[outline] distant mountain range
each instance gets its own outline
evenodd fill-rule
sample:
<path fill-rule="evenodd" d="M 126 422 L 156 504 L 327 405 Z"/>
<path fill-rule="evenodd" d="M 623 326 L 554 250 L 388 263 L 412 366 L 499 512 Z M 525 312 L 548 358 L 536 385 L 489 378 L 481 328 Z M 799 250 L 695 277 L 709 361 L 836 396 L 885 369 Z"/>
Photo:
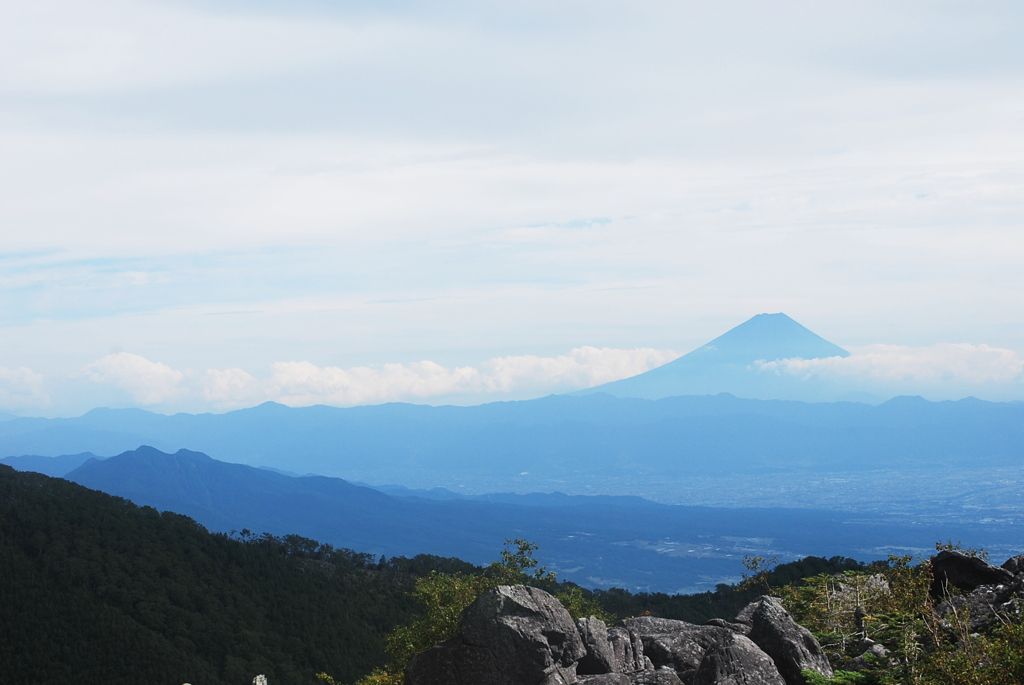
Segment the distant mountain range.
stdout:
<path fill-rule="evenodd" d="M 589 484 L 605 494 L 643 493 L 621 489 L 622 483 L 671 483 L 707 476 L 778 473 L 865 472 L 880 469 L 916 470 L 1021 467 L 1024 453 L 1024 404 L 978 401 L 928 402 L 918 398 L 898 398 L 879 405 L 746 400 L 727 395 L 684 397 L 648 400 L 597 394 L 580 397 L 553 396 L 536 400 L 465 407 L 391 404 L 343 409 L 328 407 L 291 408 L 271 403 L 218 415 L 161 415 L 134 409 L 98 409 L 72 419 L 15 419 L 0 423 L 0 454 L 54 456 L 87 452 L 107 456 L 148 444 L 169 453 L 189 448 L 229 461 L 299 473 L 314 473 L 370 483 L 394 483 L 413 488 L 445 487 L 469 493 L 564 490 L 581 494 Z"/>
<path fill-rule="evenodd" d="M 780 556 L 784 561 L 808 554 L 866 559 L 882 557 L 889 551 L 927 550 L 936 541 L 953 535 L 998 549 L 1018 547 L 1024 525 L 923 523 L 814 510 L 715 508 L 659 505 L 636 497 L 590 497 L 559 494 L 454 496 L 444 500 L 390 495 L 338 479 L 318 476 L 293 477 L 258 468 L 220 462 L 200 453 L 183 450 L 171 455 L 146 446 L 103 460 L 89 459 L 65 476 L 68 480 L 148 506 L 188 515 L 213 530 L 224 531 L 248 529 L 256 533 L 297 534 L 361 551 L 390 556 L 423 553 L 458 557 L 477 564 L 493 561 L 505 538 L 523 537 L 541 545 L 540 557 L 563 578 L 590 587 L 622 586 L 632 590 L 695 591 L 737 579 L 742 555 Z"/>
<path fill-rule="evenodd" d="M 849 356 L 849 352 L 815 334 L 783 313 L 757 315 L 701 347 L 671 362 L 636 376 L 608 383 L 575 393 L 579 395 L 605 393 L 615 396 L 655 399 L 677 396 L 715 394 L 726 392 L 745 398 L 826 401 L 867 398 L 831 382 L 818 379 L 800 379 L 762 371 L 755 363 L 797 358 L 812 359 Z"/>

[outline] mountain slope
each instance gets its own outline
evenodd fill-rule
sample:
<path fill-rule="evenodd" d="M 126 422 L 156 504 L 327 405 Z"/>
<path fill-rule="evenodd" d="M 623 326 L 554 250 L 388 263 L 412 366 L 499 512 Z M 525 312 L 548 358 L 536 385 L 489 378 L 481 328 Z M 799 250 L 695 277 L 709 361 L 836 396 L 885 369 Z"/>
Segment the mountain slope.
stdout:
<path fill-rule="evenodd" d="M 673 361 L 642 374 L 581 391 L 575 394 L 607 393 L 615 396 L 654 399 L 683 395 L 700 395 L 727 392 L 744 397 L 767 399 L 837 399 L 844 393 L 839 389 L 830 387 L 828 383 L 784 377 L 759 370 L 755 362 L 792 358 L 811 359 L 850 355 L 847 351 L 822 338 L 782 313 L 757 315 L 701 347 Z"/>
<path fill-rule="evenodd" d="M 95 454 L 88 452 L 79 454 L 50 457 L 35 455 L 11 456 L 0 459 L 0 463 L 5 464 L 19 471 L 28 471 L 40 473 L 53 477 L 62 477 L 90 459 L 99 458 Z"/>
<path fill-rule="evenodd" d="M 409 620 L 416 608 L 408 594 L 413 579 L 394 564 L 378 567 L 377 559 L 341 550 L 314 549 L 311 541 L 292 538 L 290 542 L 260 538 L 249 544 L 208 533 L 187 517 L 146 508 L 68 482 L 0 465 L 0 557 L 5 579 L 0 585 L 0 659 L 4 683 L 76 683 L 82 685 L 127 685 L 186 682 L 225 685 L 251 682 L 256 674 L 265 673 L 273 684 L 306 685 L 315 681 L 315 672 L 327 671 L 350 683 L 384 661 L 382 637 L 397 624 Z M 423 568 L 451 568 L 444 560 L 421 559 Z"/>

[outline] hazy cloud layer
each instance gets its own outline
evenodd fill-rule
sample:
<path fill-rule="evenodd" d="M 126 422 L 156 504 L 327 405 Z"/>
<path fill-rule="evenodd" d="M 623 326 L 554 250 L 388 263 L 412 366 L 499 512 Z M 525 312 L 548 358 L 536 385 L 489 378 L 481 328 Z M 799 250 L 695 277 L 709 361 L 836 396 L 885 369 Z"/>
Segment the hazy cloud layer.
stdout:
<path fill-rule="evenodd" d="M 194 410 L 223 410 L 249 406 L 270 400 L 293 406 L 326 405 L 345 406 L 401 401 L 436 403 L 453 397 L 484 403 L 516 392 L 536 396 L 591 387 L 642 373 L 679 357 L 673 350 L 635 349 L 631 350 L 583 347 L 553 358 L 524 355 L 493 358 L 475 366 L 448 367 L 429 361 L 340 368 L 299 361 L 273 363 L 269 377 L 260 378 L 240 368 L 211 369 L 202 374 L 172 369 L 167 365 L 124 352 L 111 354 L 87 366 L 82 375 L 88 380 L 121 388 L 138 404 L 153 407 L 189 405 Z M 778 373 L 806 380 L 817 378 L 831 380 L 851 390 L 870 392 L 882 399 L 898 394 L 921 394 L 931 399 L 957 399 L 969 395 L 992 399 L 1018 399 L 1024 396 L 1024 359 L 1012 350 L 967 344 L 943 344 L 926 347 L 879 345 L 852 348 L 849 358 L 789 359 L 757 363 L 759 373 Z M 49 401 L 42 389 L 42 378 L 24 368 L 15 372 L 0 371 L 0 378 L 19 378 L 24 398 L 18 408 Z"/>
<path fill-rule="evenodd" d="M 149 406 L 170 404 L 190 396 L 220 409 L 248 406 L 271 400 L 292 406 L 320 404 L 348 406 L 396 401 L 422 401 L 444 396 L 471 395 L 484 402 L 492 395 L 527 390 L 538 395 L 593 386 L 641 373 L 676 358 L 679 354 L 670 350 L 639 349 L 629 350 L 583 347 L 557 357 L 511 356 L 488 360 L 476 367 L 447 368 L 431 361 L 346 368 L 317 366 L 307 361 L 274 363 L 269 379 L 260 379 L 241 369 L 208 370 L 202 375 L 174 370 L 164 364 L 147 360 L 137 355 L 122 352 L 109 355 L 87 366 L 83 374 L 89 381 L 116 386 L 129 394 L 136 403 Z"/>
<path fill-rule="evenodd" d="M 956 399 L 963 395 L 972 394 L 1001 399 L 1024 399 L 1024 358 L 1012 350 L 983 345 L 961 344 L 942 344 L 926 347 L 913 347 L 879 344 L 850 348 L 851 356 L 816 359 L 788 359 L 758 363 L 761 372 L 786 374 L 804 379 L 817 378 L 852 384 L 858 389 L 872 389 L 879 393 L 907 391 L 914 394 L 920 393 L 940 399 Z"/>

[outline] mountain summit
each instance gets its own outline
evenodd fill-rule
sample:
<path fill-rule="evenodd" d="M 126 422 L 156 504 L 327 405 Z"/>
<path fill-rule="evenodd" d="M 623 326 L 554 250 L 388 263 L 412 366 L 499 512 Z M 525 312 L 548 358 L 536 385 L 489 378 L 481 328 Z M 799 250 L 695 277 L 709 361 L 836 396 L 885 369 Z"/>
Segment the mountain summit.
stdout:
<path fill-rule="evenodd" d="M 576 394 L 607 393 L 615 396 L 655 399 L 671 396 L 713 394 L 728 392 L 739 396 L 760 399 L 824 399 L 830 393 L 821 381 L 804 380 L 761 369 L 758 363 L 793 358 L 811 359 L 850 356 L 846 350 L 822 338 L 783 313 L 757 315 L 697 349 L 669 363 L 639 375 L 581 391 Z"/>

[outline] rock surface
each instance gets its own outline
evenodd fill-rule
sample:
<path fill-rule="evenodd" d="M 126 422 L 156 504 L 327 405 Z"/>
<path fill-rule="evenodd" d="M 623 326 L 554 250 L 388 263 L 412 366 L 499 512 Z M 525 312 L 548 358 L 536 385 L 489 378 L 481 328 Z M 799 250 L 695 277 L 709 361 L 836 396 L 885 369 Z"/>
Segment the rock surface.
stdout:
<path fill-rule="evenodd" d="M 619 673 L 623 671 L 609 638 L 608 629 L 603 621 L 592 616 L 588 618 L 581 618 L 575 623 L 586 651 L 586 655 L 579 660 L 577 667 L 577 674 L 598 674 Z"/>
<path fill-rule="evenodd" d="M 604 673 L 606 674 L 586 675 L 580 676 L 578 682 L 585 685 L 632 685 L 630 678 L 623 674 L 619 673 Z"/>
<path fill-rule="evenodd" d="M 625 673 L 654 669 L 653 663 L 644 654 L 642 640 L 638 632 L 634 629 L 621 626 L 614 626 L 607 631 L 609 641 L 619 671 Z"/>
<path fill-rule="evenodd" d="M 1012 557 L 1003 563 L 1001 567 L 1016 576 L 1024 574 L 1024 554 Z"/>
<path fill-rule="evenodd" d="M 1007 569 L 994 566 L 977 557 L 972 557 L 956 551 L 943 550 L 931 559 L 933 578 L 931 592 L 934 597 L 944 597 L 947 593 L 947 585 L 968 593 L 982 585 L 1009 585 L 1014 579 L 1013 573 Z"/>
<path fill-rule="evenodd" d="M 740 634 L 729 631 L 725 637 L 708 649 L 693 677 L 693 685 L 782 685 L 786 683 L 772 659 L 767 655 L 750 639 Z"/>
<path fill-rule="evenodd" d="M 812 670 L 830 678 L 834 675 L 828 660 L 819 644 L 810 631 L 796 623 L 789 614 L 775 598 L 765 596 L 757 600 L 757 605 L 751 614 L 751 626 L 750 639 L 772 659 L 788 685 L 805 685 L 801 670 Z"/>
<path fill-rule="evenodd" d="M 948 597 L 936 606 L 936 611 L 948 621 L 956 616 L 967 616 L 970 627 L 972 631 L 984 630 L 995 625 L 998 621 L 998 615 L 1010 613 L 1016 609 L 1012 600 L 1014 593 L 1014 588 L 1007 585 L 980 585 L 966 595 L 957 595 Z"/>
<path fill-rule="evenodd" d="M 860 646 L 862 650 L 860 655 L 846 661 L 843 665 L 843 669 L 849 671 L 861 671 L 866 669 L 870 664 L 871 657 L 875 657 L 878 660 L 885 660 L 889 652 L 882 644 L 869 640 L 864 640 Z"/>
<path fill-rule="evenodd" d="M 587 653 L 572 618 L 558 600 L 543 590 L 522 586 L 502 586 L 485 592 L 461 614 L 459 632 L 448 640 L 414 657 L 406 670 L 406 682 L 411 685 L 569 685 L 577 682 L 576 662 Z"/>
<path fill-rule="evenodd" d="M 707 621 L 702 625 L 709 626 L 713 626 L 725 628 L 744 635 L 749 635 L 751 627 L 748 623 L 731 623 L 722 619 L 715 618 Z"/>
<path fill-rule="evenodd" d="M 730 629 L 713 626 L 700 626 L 682 621 L 649 617 L 635 617 L 621 621 L 624 627 L 635 629 L 642 639 L 644 655 L 650 659 L 655 667 L 668 666 L 679 672 L 698 668 L 705 653 L 711 646 L 728 635 L 735 634 Z"/>
<path fill-rule="evenodd" d="M 672 669 L 668 668 L 637 671 L 628 675 L 632 685 L 682 685 L 683 682 L 678 674 Z"/>

